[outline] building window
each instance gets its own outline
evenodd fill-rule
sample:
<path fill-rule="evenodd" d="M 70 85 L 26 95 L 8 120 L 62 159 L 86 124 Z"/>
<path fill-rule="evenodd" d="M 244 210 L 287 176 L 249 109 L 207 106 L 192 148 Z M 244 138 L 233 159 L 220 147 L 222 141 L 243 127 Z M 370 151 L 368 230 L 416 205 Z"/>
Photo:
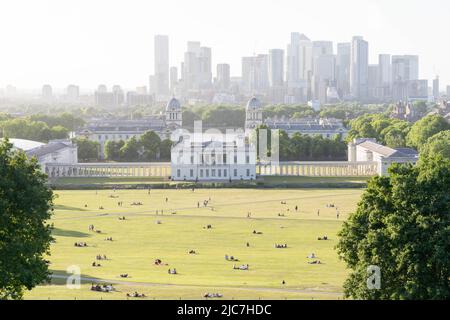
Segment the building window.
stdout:
<path fill-rule="evenodd" d="M 211 171 L 211 176 L 214 177 L 216 176 L 216 171 L 217 170 L 213 169 Z"/>
<path fill-rule="evenodd" d="M 246 169 L 246 175 L 249 176 L 250 176 L 250 169 Z"/>
<path fill-rule="evenodd" d="M 224 177 L 227 177 L 227 169 L 224 169 L 224 174 L 223 172 Z"/>
<path fill-rule="evenodd" d="M 234 169 L 234 177 L 237 177 L 237 169 Z"/>
<path fill-rule="evenodd" d="M 220 169 L 218 169 L 218 177 L 221 177 L 222 170 Z"/>
<path fill-rule="evenodd" d="M 193 177 L 193 169 L 190 169 L 190 177 Z"/>
<path fill-rule="evenodd" d="M 180 169 L 177 169 L 177 177 L 180 177 L 181 173 Z"/>
<path fill-rule="evenodd" d="M 246 155 L 246 164 L 249 164 L 249 155 Z"/>
<path fill-rule="evenodd" d="M 203 169 L 200 169 L 200 177 L 203 177 Z"/>
<path fill-rule="evenodd" d="M 227 155 L 225 154 L 223 154 L 223 164 L 226 164 L 227 162 Z"/>
<path fill-rule="evenodd" d="M 194 164 L 194 157 L 195 156 L 191 155 L 191 164 Z"/>
<path fill-rule="evenodd" d="M 206 177 L 209 177 L 209 169 L 206 169 Z"/>
<path fill-rule="evenodd" d="M 234 155 L 234 163 L 237 164 L 237 155 Z"/>

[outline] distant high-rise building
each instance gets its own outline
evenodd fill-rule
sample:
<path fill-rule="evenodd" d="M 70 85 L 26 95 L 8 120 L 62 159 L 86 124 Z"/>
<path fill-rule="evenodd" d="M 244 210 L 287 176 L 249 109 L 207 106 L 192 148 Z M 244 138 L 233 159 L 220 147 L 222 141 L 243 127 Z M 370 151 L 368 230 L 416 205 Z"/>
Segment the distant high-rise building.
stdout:
<path fill-rule="evenodd" d="M 51 85 L 50 85 L 47 84 L 42 87 L 42 97 L 43 101 L 47 102 L 51 102 L 53 98 L 53 93 Z"/>
<path fill-rule="evenodd" d="M 154 38 L 154 55 L 155 59 L 154 61 L 155 91 L 156 95 L 160 95 L 164 96 L 169 94 L 169 41 L 167 35 L 156 35 Z"/>
<path fill-rule="evenodd" d="M 392 84 L 392 72 L 391 55 L 387 54 L 380 54 L 378 61 L 378 92 L 380 99 L 386 99 L 391 96 Z"/>
<path fill-rule="evenodd" d="M 177 67 L 174 66 L 170 68 L 170 90 L 172 94 L 174 94 L 176 86 L 178 85 L 178 71 Z"/>
<path fill-rule="evenodd" d="M 450 100 L 450 85 L 448 85 L 446 89 L 446 95 L 448 100 Z"/>
<path fill-rule="evenodd" d="M 408 97 L 408 81 L 418 80 L 419 76 L 419 60 L 418 56 L 414 55 L 392 55 L 392 96 L 394 100 L 399 100 L 405 101 Z"/>
<path fill-rule="evenodd" d="M 332 54 L 320 54 L 314 58 L 314 70 L 311 84 L 312 92 L 312 96 L 314 100 L 319 100 L 320 103 L 327 103 L 327 96 L 328 88 L 335 88 L 335 68 L 336 70 L 335 62 L 336 57 Z"/>
<path fill-rule="evenodd" d="M 187 44 L 187 51 L 184 55 L 184 60 L 182 70 L 182 78 L 186 92 L 193 91 L 206 90 L 211 89 L 212 83 L 212 73 L 211 62 L 212 64 L 211 48 L 200 46 L 200 42 L 194 41 L 189 41 Z"/>
<path fill-rule="evenodd" d="M 291 42 L 288 44 L 286 54 L 286 80 L 288 87 L 297 87 L 300 79 L 300 42 L 302 38 L 302 34 L 295 32 L 291 33 Z"/>
<path fill-rule="evenodd" d="M 242 57 L 242 78 L 241 85 L 244 92 L 251 95 L 258 94 L 265 94 L 269 85 L 269 56 L 265 54 L 258 54 L 260 55 L 249 57 Z"/>
<path fill-rule="evenodd" d="M 228 64 L 218 64 L 217 67 L 216 88 L 220 91 L 225 91 L 229 90 L 230 86 L 230 65 Z"/>
<path fill-rule="evenodd" d="M 436 102 L 440 99 L 440 88 L 439 77 L 437 76 L 433 81 L 433 97 Z"/>
<path fill-rule="evenodd" d="M 68 102 L 75 103 L 79 102 L 79 96 L 80 92 L 79 91 L 79 87 L 75 85 L 68 85 L 67 89 L 66 90 L 66 97 Z"/>
<path fill-rule="evenodd" d="M 336 80 L 337 90 L 340 97 L 343 98 L 350 94 L 350 69 L 351 47 L 351 43 L 337 43 L 336 70 Z"/>
<path fill-rule="evenodd" d="M 112 89 L 113 97 L 113 105 L 115 106 L 119 106 L 123 104 L 125 99 L 123 90 L 122 89 L 119 85 L 114 85 Z"/>
<path fill-rule="evenodd" d="M 368 66 L 368 97 L 371 99 L 378 99 L 379 97 L 378 87 L 379 79 L 378 81 L 379 75 L 379 65 L 377 64 L 372 64 Z"/>
<path fill-rule="evenodd" d="M 279 87 L 283 86 L 284 82 L 284 51 L 281 49 L 270 49 L 269 52 L 269 87 Z"/>
<path fill-rule="evenodd" d="M 362 37 L 356 36 L 352 38 L 351 52 L 350 75 L 350 84 L 351 94 L 355 99 L 363 100 L 367 98 L 368 94 L 368 57 L 369 55 L 368 42 L 362 39 Z"/>

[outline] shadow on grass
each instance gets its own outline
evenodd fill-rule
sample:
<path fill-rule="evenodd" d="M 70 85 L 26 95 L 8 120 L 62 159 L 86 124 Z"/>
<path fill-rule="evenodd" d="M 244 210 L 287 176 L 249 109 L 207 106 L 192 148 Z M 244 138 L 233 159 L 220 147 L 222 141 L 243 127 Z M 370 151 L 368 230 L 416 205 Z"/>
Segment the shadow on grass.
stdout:
<path fill-rule="evenodd" d="M 74 276 L 73 275 L 73 274 L 68 273 L 64 270 L 53 270 L 49 269 L 52 275 L 53 276 L 49 282 L 45 282 L 41 284 L 42 286 L 55 285 L 66 285 L 67 283 L 67 278 Z M 82 284 L 102 282 L 100 278 L 94 277 L 89 275 L 81 274 L 80 277 L 81 278 L 80 283 Z"/>
<path fill-rule="evenodd" d="M 65 230 L 57 228 L 54 228 L 52 231 L 52 235 L 56 236 L 71 237 L 80 238 L 91 237 L 91 235 L 90 234 L 78 231 L 70 230 Z"/>
<path fill-rule="evenodd" d="M 76 207 L 69 206 L 63 205 L 54 205 L 54 209 L 56 210 L 60 210 L 77 211 L 86 211 L 85 209 Z"/>

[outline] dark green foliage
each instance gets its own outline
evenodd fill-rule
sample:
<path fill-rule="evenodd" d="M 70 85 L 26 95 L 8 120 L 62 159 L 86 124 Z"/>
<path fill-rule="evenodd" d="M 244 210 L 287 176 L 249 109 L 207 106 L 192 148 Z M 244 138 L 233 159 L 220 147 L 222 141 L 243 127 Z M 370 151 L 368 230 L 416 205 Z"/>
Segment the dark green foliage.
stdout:
<path fill-rule="evenodd" d="M 50 228 L 45 222 L 51 218 L 52 204 L 52 191 L 46 187 L 46 177 L 40 170 L 39 166 L 35 160 L 28 160 L 23 152 L 12 151 L 12 146 L 7 140 L 0 143 L 0 299 L 21 299 L 24 289 L 29 290 L 47 279 L 49 275 L 47 264 L 44 259 L 45 254 L 49 254 L 49 247 L 52 239 Z"/>
<path fill-rule="evenodd" d="M 393 165 L 389 171 L 390 175 L 386 177 L 376 177 L 371 180 L 356 210 L 344 224 L 339 234 L 338 253 L 352 271 L 344 284 L 345 296 L 360 299 L 450 299 L 449 279 L 450 275 L 450 160 L 439 156 L 425 159 L 418 166 L 404 165 Z M 366 282 L 368 276 L 367 268 L 370 264 L 381 267 L 381 290 L 368 290 Z"/>

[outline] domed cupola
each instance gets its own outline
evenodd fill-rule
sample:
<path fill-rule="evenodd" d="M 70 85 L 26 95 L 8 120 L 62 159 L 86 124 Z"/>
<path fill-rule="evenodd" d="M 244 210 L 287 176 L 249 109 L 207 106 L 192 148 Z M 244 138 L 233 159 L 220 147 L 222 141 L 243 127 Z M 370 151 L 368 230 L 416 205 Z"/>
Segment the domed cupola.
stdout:
<path fill-rule="evenodd" d="M 167 103 L 165 113 L 165 118 L 166 126 L 170 128 L 182 127 L 182 108 L 180 102 L 174 97 Z"/>
<path fill-rule="evenodd" d="M 245 125 L 247 129 L 251 129 L 255 128 L 263 123 L 262 114 L 262 105 L 260 101 L 260 100 L 255 97 L 253 97 L 247 102 L 246 109 L 246 120 Z"/>
<path fill-rule="evenodd" d="M 249 110 L 251 110 L 260 109 L 261 107 L 262 106 L 260 101 L 256 97 L 252 97 L 247 103 L 246 109 Z"/>

